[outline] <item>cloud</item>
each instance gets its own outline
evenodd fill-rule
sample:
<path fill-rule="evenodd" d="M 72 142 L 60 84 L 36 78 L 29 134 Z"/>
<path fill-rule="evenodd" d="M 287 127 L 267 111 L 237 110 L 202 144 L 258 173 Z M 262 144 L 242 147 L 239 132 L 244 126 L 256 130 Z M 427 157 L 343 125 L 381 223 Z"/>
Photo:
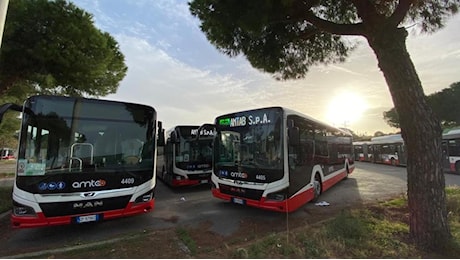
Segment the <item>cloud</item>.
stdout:
<path fill-rule="evenodd" d="M 159 117 L 166 125 L 181 124 L 198 124 L 212 121 L 219 112 L 229 112 L 228 107 L 238 107 L 239 103 L 253 104 L 254 95 L 248 95 L 247 90 L 250 81 L 236 78 L 231 75 L 220 75 L 207 70 L 202 70 L 189 66 L 170 56 L 164 51 L 152 45 L 144 39 L 122 35 L 116 37 L 120 45 L 121 51 L 125 54 L 128 71 L 127 77 L 122 81 L 116 94 L 111 95 L 106 98 L 146 104 L 154 107 L 158 112 Z"/>
<path fill-rule="evenodd" d="M 255 69 L 241 56 L 230 58 L 221 53 L 209 43 L 199 28 L 199 21 L 189 13 L 187 1 L 179 0 L 138 0 L 134 1 L 90 0 L 76 0 L 77 5 L 94 14 L 96 25 L 116 38 L 125 57 L 128 68 L 128 74 L 121 84 L 117 93 L 106 98 L 148 104 L 154 107 L 165 126 L 171 127 L 176 124 L 199 124 L 213 121 L 216 116 L 236 111 L 267 106 L 284 106 L 325 121 L 328 104 L 339 94 L 345 92 L 357 93 L 367 102 L 368 108 L 362 115 L 362 119 L 353 123 L 350 127 L 362 132 L 392 131 L 383 120 L 382 112 L 394 107 L 386 82 L 380 70 L 374 53 L 363 38 L 351 37 L 349 41 L 357 44 L 357 48 L 352 52 L 346 62 L 327 66 L 313 67 L 303 80 L 291 81 L 276 81 L 268 74 Z M 458 15 L 453 17 L 444 29 L 432 35 L 416 35 L 412 32 L 407 40 L 407 48 L 422 81 L 426 94 L 441 90 L 458 80 L 458 67 L 460 59 L 460 36 L 457 32 L 460 19 Z M 345 107 L 350 100 L 344 100 Z"/>

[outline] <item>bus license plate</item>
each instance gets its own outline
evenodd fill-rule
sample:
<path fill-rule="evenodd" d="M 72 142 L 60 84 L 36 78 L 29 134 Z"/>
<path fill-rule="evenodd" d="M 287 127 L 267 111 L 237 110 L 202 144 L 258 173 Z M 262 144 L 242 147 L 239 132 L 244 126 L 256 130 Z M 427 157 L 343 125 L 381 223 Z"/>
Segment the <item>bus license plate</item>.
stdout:
<path fill-rule="evenodd" d="M 84 216 L 80 216 L 76 217 L 76 222 L 79 223 L 94 222 L 99 220 L 99 215 L 88 215 Z"/>
<path fill-rule="evenodd" d="M 201 184 L 205 184 L 208 183 L 208 180 L 201 180 L 200 182 Z"/>
<path fill-rule="evenodd" d="M 238 198 L 232 198 L 232 202 L 238 204 L 245 205 L 245 200 Z"/>

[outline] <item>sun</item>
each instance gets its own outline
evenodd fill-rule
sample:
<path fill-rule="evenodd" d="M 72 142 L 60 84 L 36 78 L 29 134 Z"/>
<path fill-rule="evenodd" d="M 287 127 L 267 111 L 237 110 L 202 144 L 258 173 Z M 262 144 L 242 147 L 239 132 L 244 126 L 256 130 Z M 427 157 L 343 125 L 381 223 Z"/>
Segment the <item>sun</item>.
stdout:
<path fill-rule="evenodd" d="M 346 127 L 360 119 L 365 111 L 367 110 L 368 106 L 364 99 L 358 94 L 350 92 L 343 92 L 333 97 L 329 104 L 326 116 L 328 121 L 335 126 Z"/>

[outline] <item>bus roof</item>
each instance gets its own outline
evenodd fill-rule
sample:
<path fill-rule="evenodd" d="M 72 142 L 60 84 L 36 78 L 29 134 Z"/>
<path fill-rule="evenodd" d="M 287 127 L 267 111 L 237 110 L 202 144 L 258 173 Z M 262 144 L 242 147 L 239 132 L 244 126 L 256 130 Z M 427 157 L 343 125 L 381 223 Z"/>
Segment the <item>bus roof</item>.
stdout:
<path fill-rule="evenodd" d="M 357 141 L 352 143 L 354 144 L 352 145 L 360 145 L 371 144 L 371 141 Z"/>
<path fill-rule="evenodd" d="M 458 129 L 452 129 L 448 131 L 449 132 L 443 134 L 442 137 L 444 139 L 449 139 L 460 138 L 460 128 L 456 128 Z"/>
<path fill-rule="evenodd" d="M 371 142 L 374 144 L 392 143 L 402 143 L 404 142 L 402 138 L 401 134 L 392 134 L 394 135 L 390 135 L 375 137 L 371 138 Z"/>

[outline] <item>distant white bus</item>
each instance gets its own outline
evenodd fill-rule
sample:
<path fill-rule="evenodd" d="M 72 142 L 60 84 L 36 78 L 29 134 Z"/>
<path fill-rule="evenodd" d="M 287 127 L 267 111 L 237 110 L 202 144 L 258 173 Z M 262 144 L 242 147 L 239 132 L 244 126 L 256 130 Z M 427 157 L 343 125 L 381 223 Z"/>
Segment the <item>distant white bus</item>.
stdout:
<path fill-rule="evenodd" d="M 161 179 L 166 183 L 172 187 L 187 186 L 209 183 L 212 169 L 212 144 L 214 132 L 214 125 L 210 124 L 206 124 L 201 126 L 197 125 L 178 125 L 167 131 L 165 140 L 166 140 L 163 151 L 158 153 L 157 177 Z"/>
<path fill-rule="evenodd" d="M 442 143 L 443 150 L 444 170 L 448 172 L 460 173 L 460 129 L 454 129 L 442 135 L 443 142 Z"/>
<path fill-rule="evenodd" d="M 375 137 L 371 139 L 372 149 L 372 161 L 376 163 L 390 164 L 391 165 L 400 166 L 407 165 L 407 153 L 405 145 L 403 139 L 400 134 L 393 134 L 395 135 L 390 135 Z"/>
<path fill-rule="evenodd" d="M 356 141 L 358 142 L 353 142 L 354 152 L 355 158 L 354 156 L 355 161 L 361 161 L 370 162 L 374 160 L 372 160 L 373 152 L 373 147 L 371 142 L 369 141 Z"/>
<path fill-rule="evenodd" d="M 10 148 L 0 148 L 0 160 L 6 160 L 15 159 L 14 149 Z"/>

